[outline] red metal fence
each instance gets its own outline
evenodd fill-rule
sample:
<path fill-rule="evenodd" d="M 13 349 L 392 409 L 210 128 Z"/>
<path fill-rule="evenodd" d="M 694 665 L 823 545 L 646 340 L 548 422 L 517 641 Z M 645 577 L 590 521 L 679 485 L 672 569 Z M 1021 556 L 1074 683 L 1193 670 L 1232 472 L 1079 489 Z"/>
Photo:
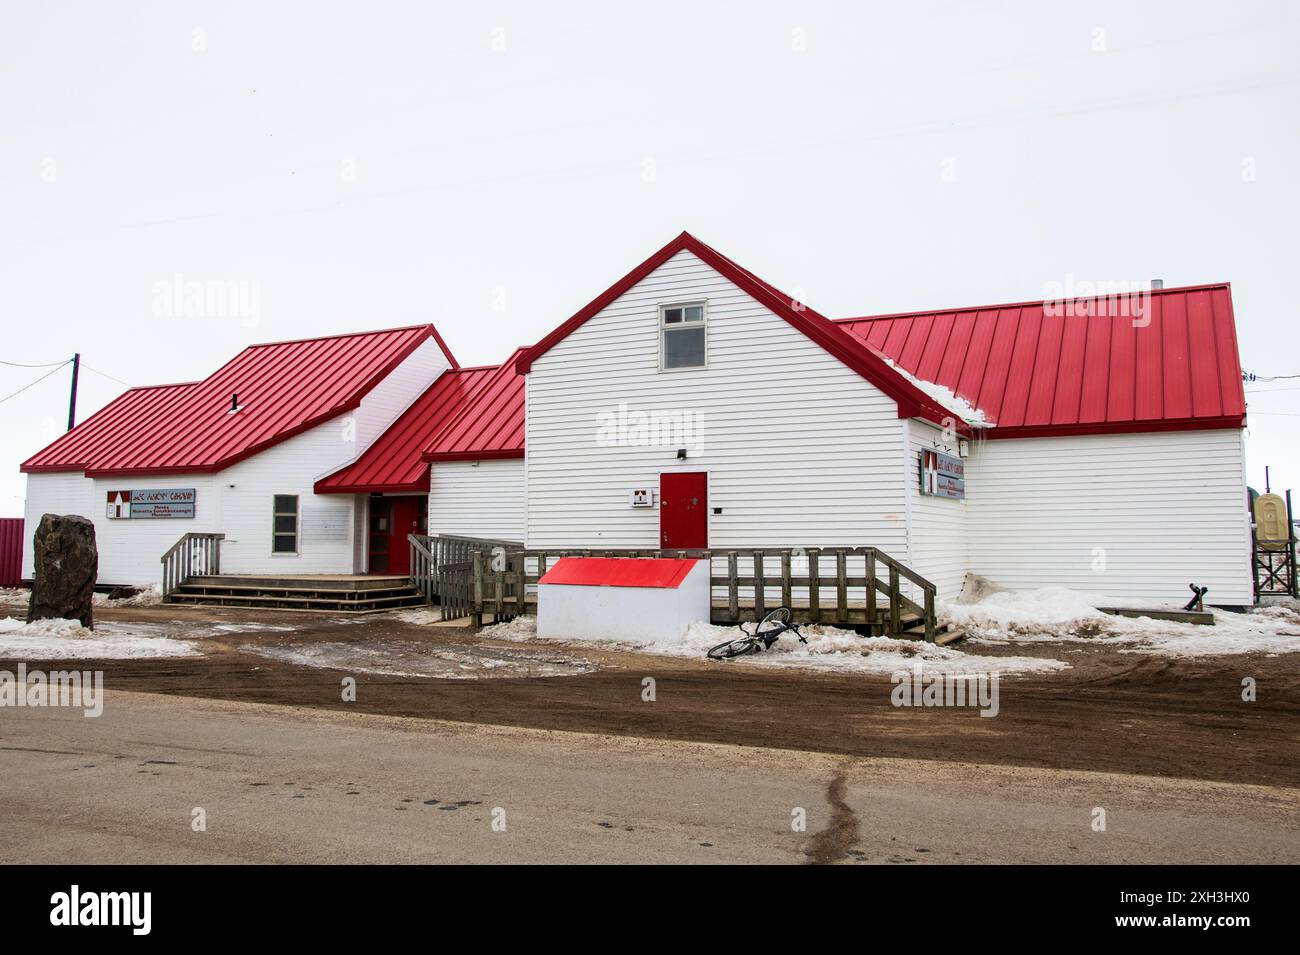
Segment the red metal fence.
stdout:
<path fill-rule="evenodd" d="M 0 587 L 15 587 L 20 585 L 21 579 L 24 526 L 24 518 L 0 518 Z"/>

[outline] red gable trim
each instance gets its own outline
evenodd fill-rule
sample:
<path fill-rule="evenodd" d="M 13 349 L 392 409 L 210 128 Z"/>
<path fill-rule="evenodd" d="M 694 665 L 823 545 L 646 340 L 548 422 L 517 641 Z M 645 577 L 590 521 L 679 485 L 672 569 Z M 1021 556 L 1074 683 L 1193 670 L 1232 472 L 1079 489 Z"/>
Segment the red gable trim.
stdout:
<path fill-rule="evenodd" d="M 538 358 L 679 252 L 688 251 L 703 261 L 895 401 L 900 417 L 922 417 L 937 423 L 944 423 L 945 419 L 958 422 L 958 430 L 968 434 L 970 430 L 960 416 L 949 411 L 874 354 L 849 333 L 805 305 L 786 295 L 688 233 L 684 231 L 516 359 L 519 374 L 527 374 Z"/>

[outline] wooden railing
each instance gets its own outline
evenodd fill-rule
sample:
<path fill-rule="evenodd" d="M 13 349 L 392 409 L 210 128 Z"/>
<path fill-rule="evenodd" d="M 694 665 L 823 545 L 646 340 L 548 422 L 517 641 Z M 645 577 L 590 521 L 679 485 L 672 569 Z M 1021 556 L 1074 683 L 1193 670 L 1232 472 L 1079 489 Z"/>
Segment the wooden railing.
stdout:
<path fill-rule="evenodd" d="M 226 535 L 219 533 L 186 533 L 161 557 L 162 571 L 162 596 L 164 600 L 176 589 L 193 576 L 216 575 L 220 573 L 220 543 Z"/>
<path fill-rule="evenodd" d="M 469 614 L 480 624 L 484 618 L 505 619 L 535 609 L 537 580 L 562 556 L 689 557 L 711 561 L 712 622 L 731 623 L 758 619 L 777 606 L 789 606 L 797 619 L 807 622 L 864 626 L 882 634 L 901 635 L 917 627 L 928 642 L 936 636 L 936 585 L 884 552 L 873 547 L 670 550 L 578 549 L 537 550 L 496 544 L 492 548 L 468 547 L 440 571 L 437 586 L 443 600 L 451 599 L 443 618 Z"/>
<path fill-rule="evenodd" d="M 473 570 L 475 553 L 487 553 L 489 562 L 511 550 L 523 549 L 521 542 L 452 535 L 425 535 L 409 534 L 408 541 L 411 551 L 411 581 L 431 602 L 440 604 L 443 620 L 457 619 L 473 614 Z"/>

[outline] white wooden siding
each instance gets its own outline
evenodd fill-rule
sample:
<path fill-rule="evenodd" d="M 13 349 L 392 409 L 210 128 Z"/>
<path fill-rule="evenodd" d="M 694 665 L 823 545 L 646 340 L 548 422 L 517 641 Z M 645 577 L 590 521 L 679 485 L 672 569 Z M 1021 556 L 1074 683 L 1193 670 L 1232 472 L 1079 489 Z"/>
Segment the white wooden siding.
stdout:
<path fill-rule="evenodd" d="M 1242 435 L 1237 429 L 988 441 L 975 446 L 966 464 L 970 569 L 1005 587 L 1020 589 L 1060 585 L 1099 596 L 1181 602 L 1190 598 L 1189 583 L 1210 587 L 1208 602 L 1230 605 L 1253 603 Z"/>
<path fill-rule="evenodd" d="M 99 554 L 99 582 L 106 584 L 152 585 L 160 580 L 160 556 L 186 532 L 221 532 L 227 535 L 221 547 L 222 572 L 304 574 L 359 572 L 365 547 L 356 537 L 364 528 L 365 516 L 354 513 L 363 496 L 314 494 L 314 481 L 351 461 L 442 372 L 448 362 L 433 340 L 423 344 L 368 393 L 354 412 L 331 419 L 214 474 L 180 474 L 163 477 L 88 478 L 80 473 L 28 474 L 23 575 L 30 577 L 33 560 L 30 537 L 43 512 L 83 514 L 95 523 Z M 196 518 L 171 520 L 108 520 L 105 499 L 111 489 L 190 487 L 196 488 Z M 272 554 L 271 544 L 273 496 L 280 493 L 299 496 L 299 553 Z"/>
<path fill-rule="evenodd" d="M 927 422 L 913 419 L 908 422 L 908 440 L 905 464 L 905 476 L 911 501 L 910 512 L 911 537 L 908 561 L 915 570 L 936 584 L 939 598 L 952 599 L 959 595 L 968 567 L 967 502 L 920 494 L 920 456 L 922 450 L 935 450 L 955 456 L 960 452 L 956 440 L 946 440 L 942 430 Z"/>
<path fill-rule="evenodd" d="M 895 402 L 696 257 L 682 251 L 534 362 L 527 383 L 527 541 L 530 547 L 585 546 L 658 546 L 659 509 L 629 507 L 628 490 L 642 485 L 657 488 L 661 472 L 707 471 L 710 510 L 709 543 L 714 547 L 873 545 L 900 556 L 905 546 L 905 495 L 900 457 L 903 433 Z M 703 413 L 700 447 L 690 447 L 687 461 L 677 461 L 674 446 L 603 446 L 597 440 L 601 412 L 616 414 L 621 402 L 634 411 Z M 659 304 L 708 299 L 708 368 L 659 372 Z"/>
<path fill-rule="evenodd" d="M 526 502 L 523 459 L 497 459 L 478 462 L 441 462 L 432 464 L 429 503 L 429 532 L 515 541 L 524 541 Z"/>

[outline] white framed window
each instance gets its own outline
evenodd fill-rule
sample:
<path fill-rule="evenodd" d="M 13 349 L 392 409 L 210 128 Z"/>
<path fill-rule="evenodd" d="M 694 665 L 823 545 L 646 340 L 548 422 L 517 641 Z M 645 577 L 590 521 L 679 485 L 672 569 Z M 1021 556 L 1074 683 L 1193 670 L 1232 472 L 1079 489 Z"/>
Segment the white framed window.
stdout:
<path fill-rule="evenodd" d="M 299 506 L 299 499 L 297 495 L 278 495 L 273 495 L 273 554 L 298 554 Z"/>
<path fill-rule="evenodd" d="M 660 347 L 660 368 L 664 371 L 682 369 L 707 367 L 707 314 L 706 301 L 666 304 L 659 307 Z"/>

